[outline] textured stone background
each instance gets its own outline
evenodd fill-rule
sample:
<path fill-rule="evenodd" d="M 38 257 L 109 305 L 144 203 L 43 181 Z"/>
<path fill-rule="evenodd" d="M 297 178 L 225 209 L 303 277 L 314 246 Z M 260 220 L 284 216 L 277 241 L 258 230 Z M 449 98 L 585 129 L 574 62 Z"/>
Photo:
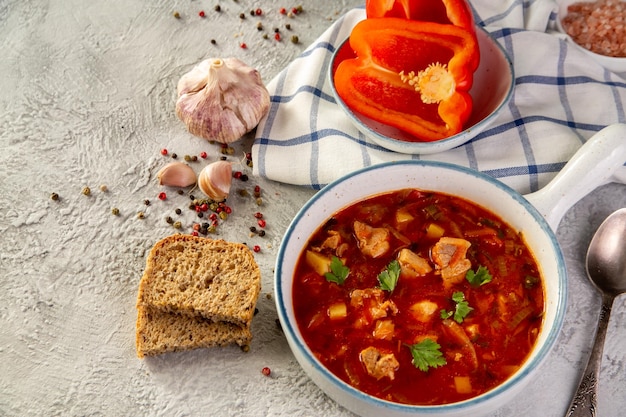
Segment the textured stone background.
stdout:
<path fill-rule="evenodd" d="M 191 164 L 197 171 L 220 156 L 219 147 L 190 136 L 174 113 L 176 81 L 193 65 L 204 58 L 234 56 L 259 69 L 265 81 L 270 80 L 345 11 L 363 2 L 355 0 L 328 2 L 302 0 L 304 13 L 291 19 L 277 14 L 278 7 L 293 7 L 292 3 L 216 0 L 66 2 L 3 0 L 0 7 L 0 272 L 0 416 L 40 415 L 173 416 L 194 415 L 237 416 L 350 416 L 317 388 L 297 365 L 277 325 L 273 294 L 273 265 L 281 236 L 294 214 L 314 192 L 257 178 L 234 183 L 233 189 L 262 188 L 264 203 L 259 209 L 251 198 L 235 195 L 228 201 L 235 212 L 219 228 L 217 237 L 261 246 L 261 252 L 255 255 L 263 273 L 263 288 L 253 326 L 254 341 L 247 355 L 235 347 L 194 351 L 138 361 L 134 351 L 135 296 L 147 252 L 157 240 L 176 231 L 163 220 L 178 207 L 184 210 L 180 218 L 186 232 L 197 218 L 187 207 L 189 199 L 168 189 L 168 200 L 159 202 L 155 172 L 169 160 L 158 153 L 162 147 L 181 155 L 208 152 L 210 158 Z M 529 415 L 558 416 L 563 415 L 589 351 L 600 299 L 585 278 L 583 263 L 586 246 L 599 222 L 613 209 L 626 206 L 626 187 L 613 184 L 593 192 L 566 215 L 558 234 L 566 256 L 571 285 L 568 314 L 561 338 L 536 380 L 495 416 Z M 600 391 L 600 416 L 617 416 L 626 407 L 625 369 L 626 311 L 623 298 L 617 300 L 607 342 Z M 247 234 L 257 210 L 267 218 L 267 235 L 263 238 Z M 234 162 L 250 147 L 250 136 L 238 144 Z M 252 18 L 248 11 L 258 7 L 265 9 L 262 18 Z M 255 25 L 260 20 L 271 39 L 264 40 Z M 274 27 L 280 27 L 284 37 L 280 43 L 272 39 Z M 260 373 L 266 365 L 274 372 L 269 379 Z M 80 193 L 84 186 L 92 188 L 91 197 Z M 297 45 L 288 41 L 292 33 L 300 37 Z M 112 206 L 120 209 L 120 216 L 110 215 Z M 59 193 L 60 201 L 51 201 L 51 192 Z M 145 212 L 145 219 L 136 219 L 139 211 Z M 107 193 L 99 190 L 101 183 L 108 187 Z M 222 13 L 212 10 L 219 2 Z M 288 21 L 293 30 L 282 29 Z"/>

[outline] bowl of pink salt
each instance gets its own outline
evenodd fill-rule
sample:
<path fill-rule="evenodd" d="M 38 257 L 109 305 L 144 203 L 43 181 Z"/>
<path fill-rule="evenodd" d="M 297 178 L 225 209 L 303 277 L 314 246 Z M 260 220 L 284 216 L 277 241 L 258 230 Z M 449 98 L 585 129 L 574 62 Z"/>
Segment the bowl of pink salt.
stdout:
<path fill-rule="evenodd" d="M 593 59 L 607 69 L 626 78 L 626 0 L 595 0 L 591 1 L 571 0 L 560 0 L 557 21 L 557 27 L 571 40 L 575 47 L 582 50 Z"/>

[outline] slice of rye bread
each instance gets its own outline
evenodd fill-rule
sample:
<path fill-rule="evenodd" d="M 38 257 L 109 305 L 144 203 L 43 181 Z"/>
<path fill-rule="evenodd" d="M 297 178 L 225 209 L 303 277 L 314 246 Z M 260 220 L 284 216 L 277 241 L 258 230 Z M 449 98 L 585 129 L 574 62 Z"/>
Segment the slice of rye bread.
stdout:
<path fill-rule="evenodd" d="M 138 357 L 152 356 L 168 352 L 174 352 L 199 348 L 205 348 L 230 345 L 235 343 L 242 347 L 249 345 L 252 335 L 248 327 L 243 327 L 227 322 L 213 322 L 200 317 L 189 317 L 178 314 L 165 312 L 147 307 L 140 306 L 138 309 L 136 339 L 136 349 Z"/>
<path fill-rule="evenodd" d="M 190 317 L 199 316 L 215 322 L 225 321 L 248 328 L 252 319 L 261 285 L 261 275 L 251 251 L 243 244 L 188 235 L 177 234 L 165 238 L 155 244 L 147 258 L 145 270 L 139 285 L 137 305 L 166 312 L 184 315 Z"/>

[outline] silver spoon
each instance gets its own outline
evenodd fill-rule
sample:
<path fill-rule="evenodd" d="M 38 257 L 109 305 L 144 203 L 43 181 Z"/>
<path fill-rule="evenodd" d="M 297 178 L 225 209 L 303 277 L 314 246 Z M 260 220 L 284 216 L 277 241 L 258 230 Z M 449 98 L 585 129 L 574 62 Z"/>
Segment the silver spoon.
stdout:
<path fill-rule="evenodd" d="M 602 294 L 602 307 L 598 327 L 590 356 L 577 390 L 566 415 L 568 417 L 581 417 L 596 416 L 597 406 L 597 386 L 603 351 L 603 347 L 608 326 L 611 311 L 614 299 L 619 295 L 626 292 L 626 207 L 616 211 L 604 220 L 591 240 L 587 254 L 586 261 L 587 274 L 591 281 Z"/>

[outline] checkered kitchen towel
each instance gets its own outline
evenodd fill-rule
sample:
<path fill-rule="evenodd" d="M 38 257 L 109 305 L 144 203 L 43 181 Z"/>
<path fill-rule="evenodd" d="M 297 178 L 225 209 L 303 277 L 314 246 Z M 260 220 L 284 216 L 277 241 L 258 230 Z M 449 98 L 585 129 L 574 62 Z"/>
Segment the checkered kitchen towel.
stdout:
<path fill-rule="evenodd" d="M 353 26 L 366 16 L 362 8 L 352 10 L 338 20 L 314 43 L 268 84 L 271 97 L 271 110 L 258 126 L 252 150 L 255 174 L 277 181 L 319 189 L 330 182 L 356 169 L 382 162 L 409 159 L 418 159 L 450 162 L 476 169 L 496 178 L 522 193 L 536 191 L 556 175 L 575 152 L 590 136 L 609 124 L 626 122 L 626 80 L 604 69 L 551 31 L 556 17 L 557 3 L 547 0 L 511 0 L 494 2 L 490 0 L 471 0 L 477 23 L 483 26 L 507 51 L 514 64 L 516 86 L 510 103 L 487 128 L 466 144 L 451 150 L 431 155 L 406 155 L 384 150 L 359 132 L 335 102 L 330 89 L 327 73 L 332 53 L 349 35 Z M 626 172 L 620 172 L 620 179 L 626 183 Z"/>

